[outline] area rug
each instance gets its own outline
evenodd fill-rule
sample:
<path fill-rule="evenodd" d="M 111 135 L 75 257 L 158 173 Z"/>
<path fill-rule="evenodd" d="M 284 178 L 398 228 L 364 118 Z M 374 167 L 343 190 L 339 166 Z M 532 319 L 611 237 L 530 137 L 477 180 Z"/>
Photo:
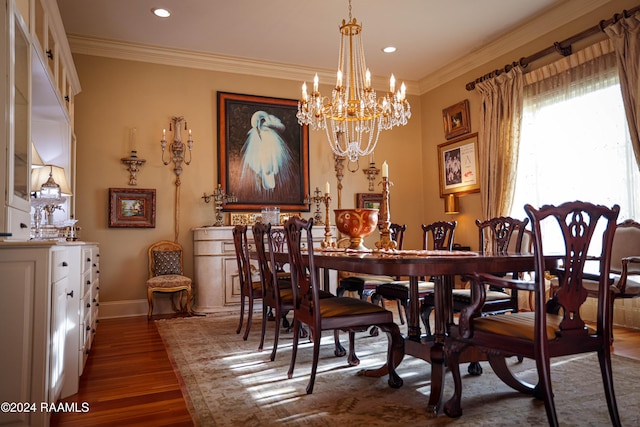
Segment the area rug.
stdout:
<path fill-rule="evenodd" d="M 477 426 L 547 425 L 547 421 L 543 403 L 513 390 L 501 382 L 485 363 L 482 376 L 465 376 L 462 405 L 464 413 L 459 419 L 452 419 L 441 413 L 435 418 L 427 418 L 426 408 L 429 396 L 430 370 L 426 362 L 407 355 L 397 370 L 405 384 L 399 389 L 390 389 L 385 378 L 370 378 L 357 375 L 361 369 L 380 367 L 385 361 L 387 336 L 372 337 L 367 333 L 357 334 L 356 349 L 362 364 L 351 368 L 344 357 L 333 356 L 333 334 L 323 335 L 314 393 L 306 395 L 311 363 L 311 344 L 306 340 L 301 340 L 293 379 L 287 379 L 291 350 L 291 334 L 282 333 L 275 362 L 269 361 L 273 332 L 273 322 L 269 322 L 264 352 L 258 352 L 260 323 L 255 320 L 247 342 L 235 333 L 238 315 L 209 315 L 211 316 L 160 320 L 156 323 L 178 376 L 183 385 L 183 392 L 196 426 L 438 426 L 442 425 Z M 554 360 L 552 371 L 558 416 L 562 426 L 610 426 L 596 355 L 581 355 Z M 640 388 L 640 362 L 614 355 L 613 362 L 615 390 L 623 425 L 631 426 L 640 425 L 638 403 Z M 535 370 L 532 361 L 517 362 L 514 357 L 512 369 L 534 382 Z M 451 375 L 446 373 L 444 398 L 448 399 L 453 391 Z M 347 340 L 346 334 L 342 334 L 343 342 Z"/>

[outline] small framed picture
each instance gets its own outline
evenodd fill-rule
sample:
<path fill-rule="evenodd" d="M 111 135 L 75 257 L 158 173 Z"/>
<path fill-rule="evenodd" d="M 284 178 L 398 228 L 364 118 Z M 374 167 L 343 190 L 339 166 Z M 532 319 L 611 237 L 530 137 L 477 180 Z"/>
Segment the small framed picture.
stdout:
<path fill-rule="evenodd" d="M 438 145 L 438 161 L 440 192 L 440 197 L 450 194 L 460 194 L 471 193 L 480 191 L 480 183 L 478 175 L 478 142 L 477 133 L 475 133 Z"/>
<path fill-rule="evenodd" d="M 109 188 L 109 227 L 122 228 L 155 228 L 156 210 L 156 189 L 113 188 Z"/>
<path fill-rule="evenodd" d="M 464 101 L 449 107 L 443 110 L 443 117 L 445 136 L 446 139 L 450 139 L 469 133 L 471 129 L 470 125 L 469 102 L 466 98 Z"/>
<path fill-rule="evenodd" d="M 356 196 L 357 204 L 357 208 L 381 209 L 380 208 L 382 201 L 382 193 L 357 193 Z"/>

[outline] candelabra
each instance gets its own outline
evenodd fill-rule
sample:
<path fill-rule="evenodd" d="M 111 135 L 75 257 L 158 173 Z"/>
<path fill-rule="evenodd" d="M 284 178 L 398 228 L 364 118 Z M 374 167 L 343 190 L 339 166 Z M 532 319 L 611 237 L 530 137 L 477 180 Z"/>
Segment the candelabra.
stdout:
<path fill-rule="evenodd" d="M 129 185 L 132 186 L 137 186 L 137 173 L 140 169 L 146 162 L 146 160 L 137 157 L 137 150 L 131 150 L 130 156 L 125 158 L 121 158 L 121 162 L 127 166 L 127 170 L 130 174 Z"/>
<path fill-rule="evenodd" d="M 324 202 L 324 197 L 318 187 L 316 187 L 313 198 L 308 194 L 305 198 L 304 203 L 308 205 L 314 204 L 316 205 L 316 209 L 313 216 L 314 222 L 316 224 L 324 224 L 324 221 L 322 219 L 322 214 L 320 208 L 320 204 Z"/>
<path fill-rule="evenodd" d="M 169 130 L 174 132 L 173 142 L 168 146 L 171 153 L 170 159 L 165 161 L 164 157 L 167 146 L 166 133 L 166 129 L 163 129 L 161 144 L 162 152 L 162 160 L 164 165 L 168 165 L 172 160 L 174 164 L 174 172 L 176 175 L 176 186 L 181 185 L 180 177 L 182 170 L 182 164 L 190 165 L 192 159 L 191 155 L 193 146 L 193 142 L 191 129 L 188 130 L 188 138 L 186 146 L 182 141 L 181 132 L 181 125 L 184 120 L 183 116 L 177 117 L 173 116 L 170 125 Z M 185 151 L 188 147 L 189 160 L 186 160 L 185 155 Z M 185 130 L 187 130 L 187 123 L 185 120 L 184 125 Z"/>
<path fill-rule="evenodd" d="M 335 247 L 337 243 L 333 240 L 330 225 L 330 208 L 331 198 L 329 192 L 327 191 L 322 199 L 325 205 L 325 213 L 326 211 L 325 220 L 325 230 L 324 239 L 321 243 L 321 247 L 324 248 Z"/>
<path fill-rule="evenodd" d="M 382 199 L 379 212 L 380 241 L 376 242 L 375 246 L 379 249 L 391 250 L 397 248 L 397 242 L 391 239 L 390 225 L 391 223 L 390 219 L 389 198 L 389 188 L 392 184 L 383 172 L 382 183 Z"/>
<path fill-rule="evenodd" d="M 222 213 L 223 208 L 223 204 L 229 202 L 236 202 L 238 198 L 233 195 L 225 193 L 220 184 L 218 186 L 212 194 L 208 195 L 205 192 L 202 198 L 204 199 L 205 203 L 209 203 L 213 199 L 214 203 L 215 221 L 214 226 L 224 226 L 224 217 Z"/>
<path fill-rule="evenodd" d="M 375 164 L 372 160 L 369 165 L 369 168 L 365 169 L 363 169 L 363 173 L 366 175 L 369 182 L 369 185 L 368 190 L 372 192 L 373 190 L 374 192 L 374 183 L 377 175 L 379 174 L 380 170 L 376 168 Z"/>

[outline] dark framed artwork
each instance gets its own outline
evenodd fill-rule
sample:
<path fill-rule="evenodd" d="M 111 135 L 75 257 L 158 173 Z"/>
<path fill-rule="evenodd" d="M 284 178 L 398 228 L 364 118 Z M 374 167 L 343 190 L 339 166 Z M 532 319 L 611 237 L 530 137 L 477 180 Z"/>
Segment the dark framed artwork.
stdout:
<path fill-rule="evenodd" d="M 380 209 L 382 201 L 382 193 L 356 193 L 356 202 L 357 200 L 356 208 L 367 208 Z"/>
<path fill-rule="evenodd" d="M 450 139 L 469 133 L 471 129 L 470 124 L 469 102 L 466 98 L 464 101 L 444 109 L 443 112 L 443 117 L 445 136 L 446 139 Z"/>
<path fill-rule="evenodd" d="M 438 145 L 438 163 L 440 190 L 440 197 L 450 194 L 463 194 L 476 192 L 480 191 L 480 183 L 478 173 L 478 134 L 475 133 Z"/>
<path fill-rule="evenodd" d="M 114 188 L 109 188 L 109 227 L 132 228 L 155 228 L 156 212 L 156 189 L 150 189 Z"/>
<path fill-rule="evenodd" d="M 305 204 L 305 197 L 309 192 L 309 140 L 308 127 L 299 125 L 296 117 L 298 100 L 294 100 L 221 92 L 217 92 L 218 153 L 218 181 L 227 194 L 235 196 L 235 201 L 224 203 L 223 208 L 228 211 L 259 211 L 262 207 L 277 206 L 282 211 L 309 211 L 309 205 Z"/>

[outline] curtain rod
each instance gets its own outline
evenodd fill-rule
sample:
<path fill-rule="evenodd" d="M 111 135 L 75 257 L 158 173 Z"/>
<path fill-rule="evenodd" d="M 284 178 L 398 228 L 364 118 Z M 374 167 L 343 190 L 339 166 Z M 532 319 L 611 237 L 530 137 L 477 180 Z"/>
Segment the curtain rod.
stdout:
<path fill-rule="evenodd" d="M 519 61 L 515 61 L 510 64 L 505 65 L 503 68 L 492 71 L 466 84 L 467 92 L 475 89 L 476 84 L 499 75 L 504 72 L 507 72 L 518 65 L 525 69 L 531 63 L 553 53 L 558 53 L 563 56 L 571 55 L 572 51 L 572 44 L 578 41 L 601 32 L 608 26 L 616 22 L 622 17 L 628 18 L 640 10 L 640 5 L 628 10 L 623 10 L 622 14 L 615 14 L 611 19 L 605 20 L 601 20 L 598 24 L 579 33 L 560 42 L 556 42 L 551 46 L 538 52 L 526 57 L 522 57 Z"/>

